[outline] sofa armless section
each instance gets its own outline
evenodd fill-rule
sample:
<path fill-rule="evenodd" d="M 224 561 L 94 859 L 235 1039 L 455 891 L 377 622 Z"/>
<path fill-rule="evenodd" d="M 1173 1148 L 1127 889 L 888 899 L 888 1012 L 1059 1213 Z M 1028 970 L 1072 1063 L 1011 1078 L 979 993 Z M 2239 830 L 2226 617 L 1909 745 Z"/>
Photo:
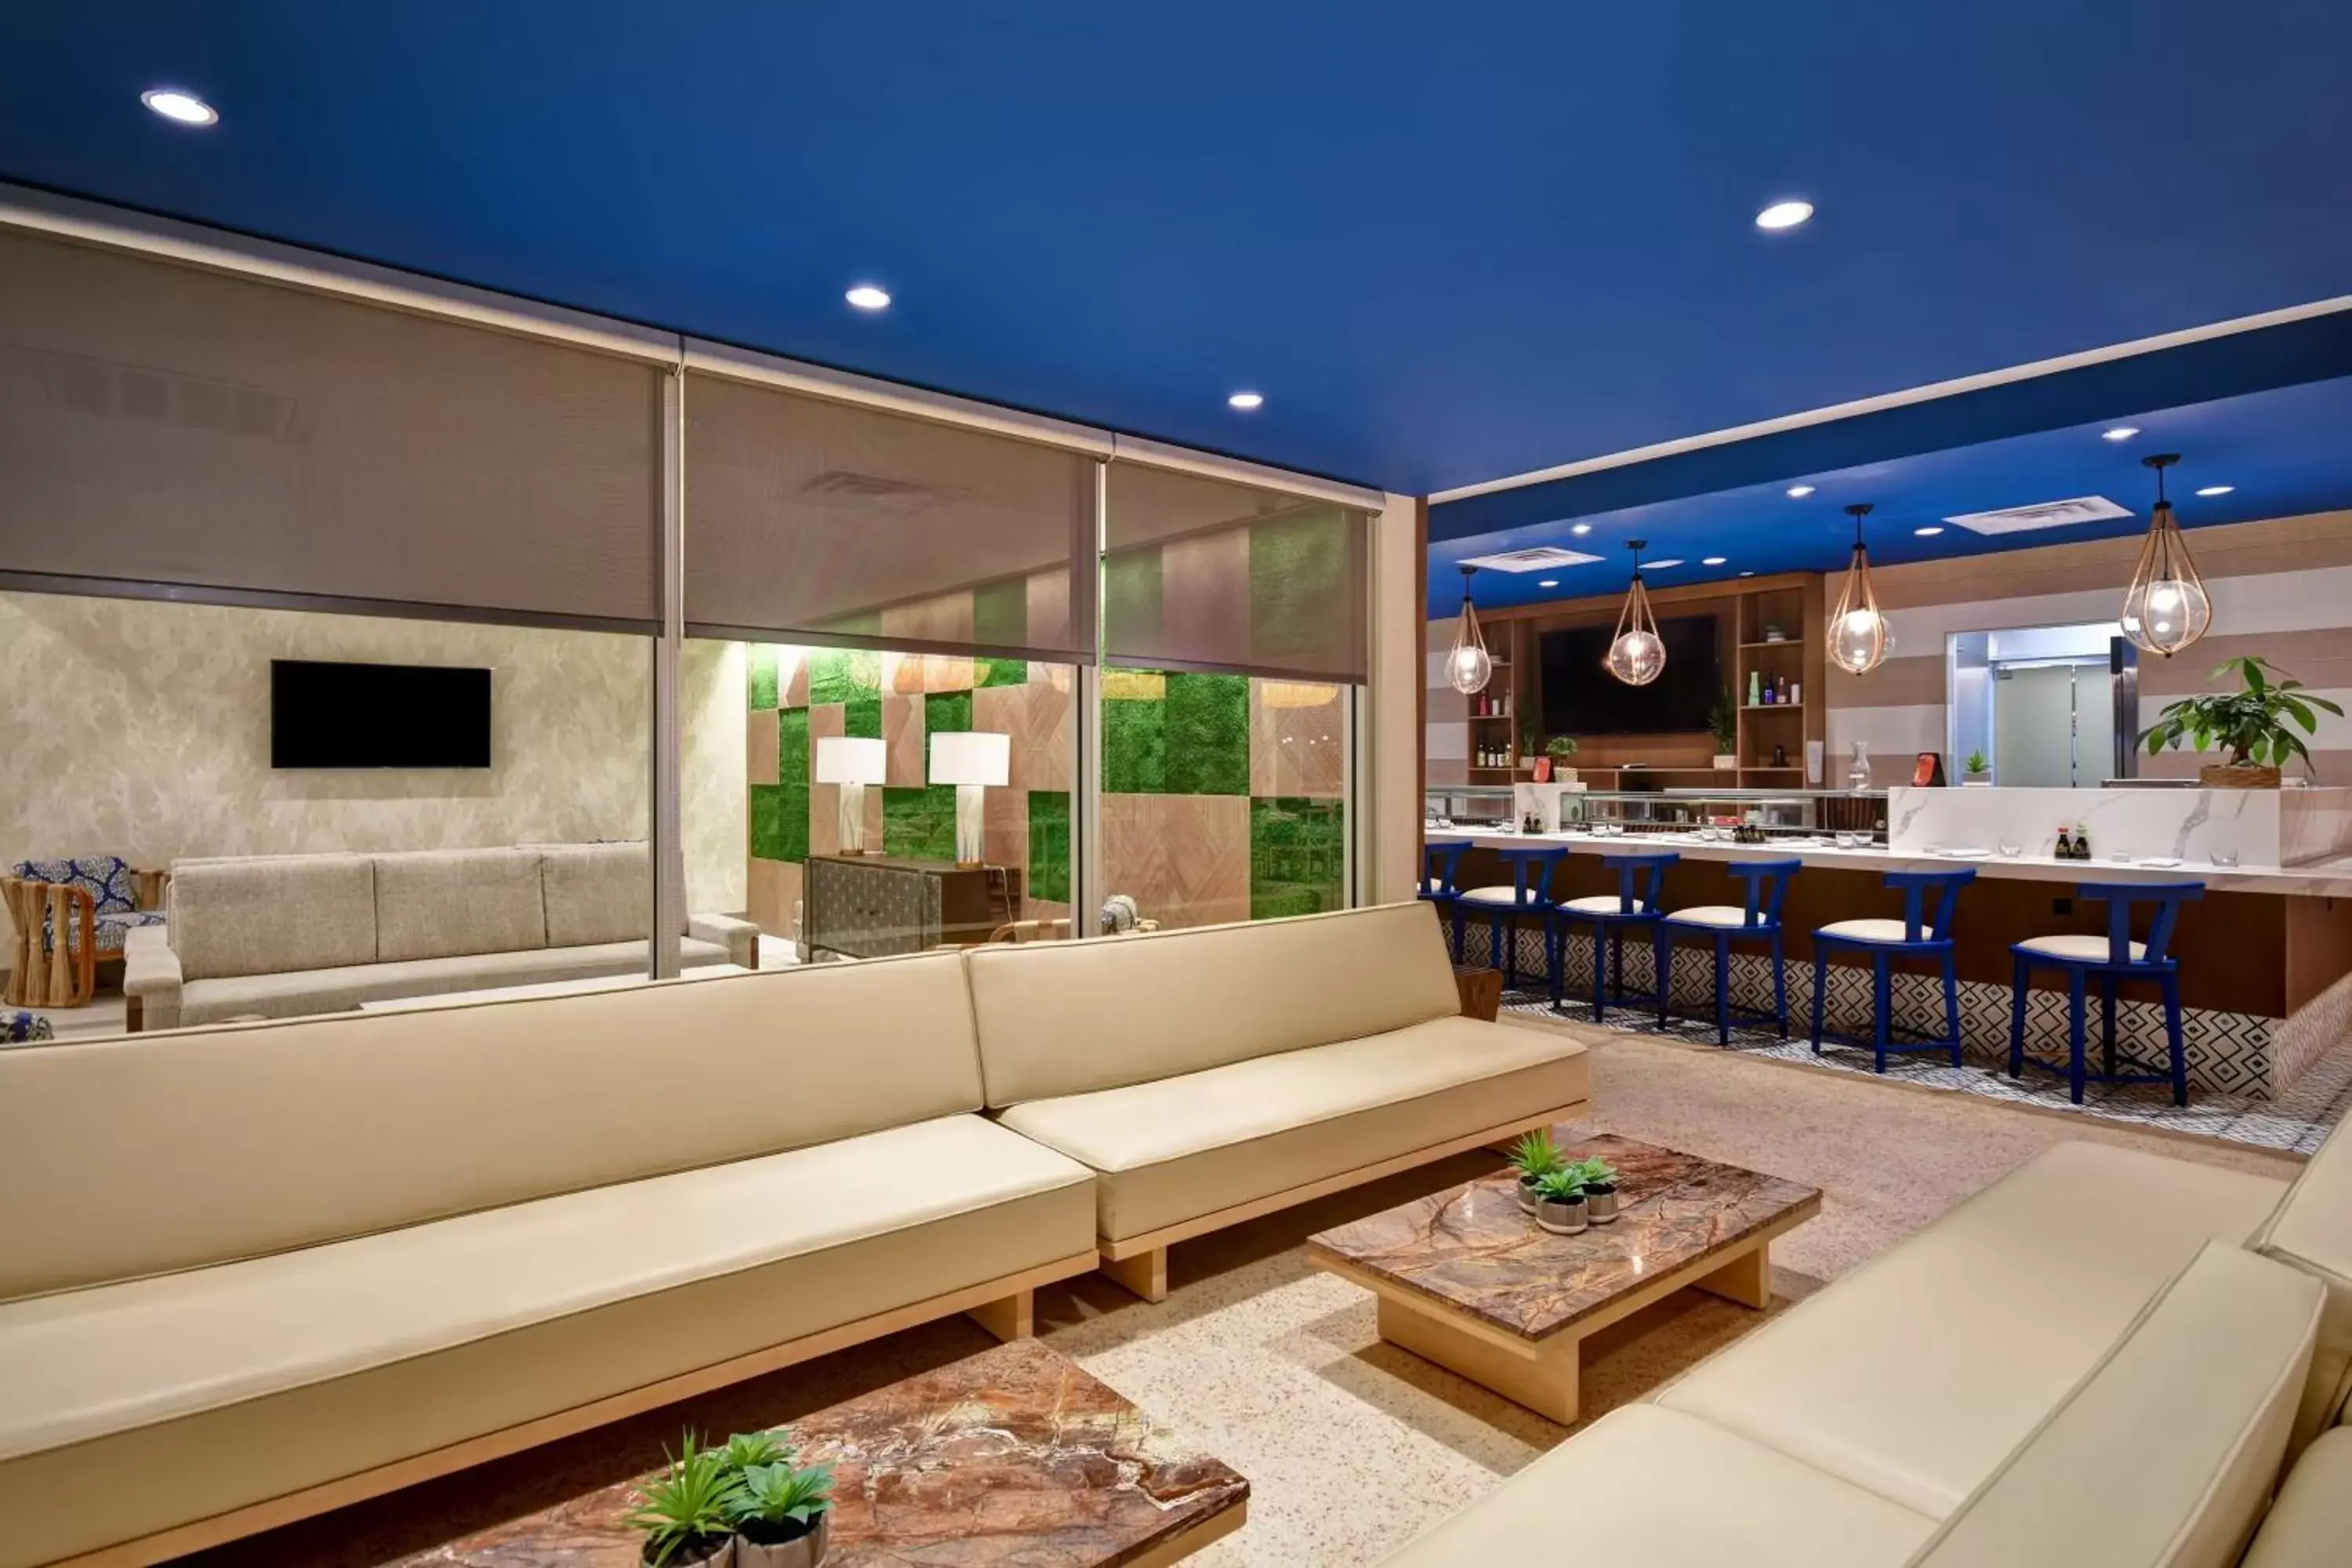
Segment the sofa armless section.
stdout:
<path fill-rule="evenodd" d="M 2322 1321 L 2309 1384 L 2298 1415 L 2289 1451 L 2298 1452 L 2344 1413 L 2352 1389 L 2352 1139 L 2339 1124 L 2313 1156 L 2254 1240 L 2257 1251 L 2317 1278 L 2327 1288 L 2328 1304 Z"/>

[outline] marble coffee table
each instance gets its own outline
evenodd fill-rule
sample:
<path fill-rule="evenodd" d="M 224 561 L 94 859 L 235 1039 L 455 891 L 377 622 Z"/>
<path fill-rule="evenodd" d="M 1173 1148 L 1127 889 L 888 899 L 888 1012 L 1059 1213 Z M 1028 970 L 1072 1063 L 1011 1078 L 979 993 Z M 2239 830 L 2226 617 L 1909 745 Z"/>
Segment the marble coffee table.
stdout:
<path fill-rule="evenodd" d="M 1676 1290 L 1693 1286 L 1761 1310 L 1769 1301 L 1769 1241 L 1820 1212 L 1821 1192 L 1793 1182 L 1613 1136 L 1598 1136 L 1567 1144 L 1569 1158 L 1601 1155 L 1620 1171 L 1620 1218 L 1571 1237 L 1546 1233 L 1518 1207 L 1508 1171 L 1311 1237 L 1307 1251 L 1314 1266 L 1364 1286 L 1377 1295 L 1380 1336 L 1566 1426 L 1578 1419 L 1580 1344 L 1586 1337 Z"/>
<path fill-rule="evenodd" d="M 1034 1340 L 1011 1342 L 791 1422 L 784 1429 L 804 1462 L 835 1461 L 835 1504 L 826 1568 L 938 1563 L 965 1568 L 1159 1568 L 1190 1556 L 1243 1524 L 1249 1483 L 1222 1462 L 1194 1452 L 1109 1388 Z M 396 1568 L 638 1568 L 640 1538 L 624 1524 L 641 1478 L 617 1483 L 404 1560 Z"/>

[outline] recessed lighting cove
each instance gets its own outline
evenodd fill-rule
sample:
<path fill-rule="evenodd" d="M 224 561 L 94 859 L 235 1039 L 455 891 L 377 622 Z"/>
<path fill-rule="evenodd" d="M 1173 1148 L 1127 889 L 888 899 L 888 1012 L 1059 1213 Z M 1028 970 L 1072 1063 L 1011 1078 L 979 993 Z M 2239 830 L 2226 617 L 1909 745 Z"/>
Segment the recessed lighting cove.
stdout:
<path fill-rule="evenodd" d="M 1253 391 L 1240 391 L 1230 395 L 1227 401 L 1230 406 L 1240 411 L 1254 411 L 1262 406 L 1265 400 L 1263 395 Z"/>
<path fill-rule="evenodd" d="M 2212 498 L 2226 495 L 2233 492 L 2235 486 L 2221 484 L 2202 487 L 2194 493 L 2200 498 Z"/>
<path fill-rule="evenodd" d="M 142 93 L 142 101 L 152 112 L 178 123 L 200 127 L 210 126 L 218 122 L 219 115 L 211 105 L 194 94 L 179 89 L 155 88 Z"/>
<path fill-rule="evenodd" d="M 1815 487 L 1809 484 L 1799 484 L 1789 488 L 1785 493 L 1790 499 L 1803 499 L 1815 493 Z"/>
<path fill-rule="evenodd" d="M 886 309 L 893 302 L 890 294 L 879 287 L 868 284 L 861 284 L 848 289 L 845 297 L 849 304 L 857 309 L 867 311 L 878 311 Z"/>
<path fill-rule="evenodd" d="M 2110 442 L 2121 442 L 2130 439 L 2139 434 L 2138 428 L 2126 426 L 2118 426 L 2105 430 L 2102 434 L 2102 438 Z"/>
<path fill-rule="evenodd" d="M 1811 218 L 1814 212 L 1812 204 L 1801 200 L 1785 200 L 1769 205 L 1756 216 L 1756 226 L 1768 230 L 1782 230 L 1801 226 Z"/>

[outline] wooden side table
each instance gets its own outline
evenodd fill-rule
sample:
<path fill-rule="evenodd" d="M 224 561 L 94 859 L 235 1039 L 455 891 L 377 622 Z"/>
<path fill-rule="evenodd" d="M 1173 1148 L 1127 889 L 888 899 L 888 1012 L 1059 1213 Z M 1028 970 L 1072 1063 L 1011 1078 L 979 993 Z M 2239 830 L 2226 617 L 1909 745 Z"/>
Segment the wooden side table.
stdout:
<path fill-rule="evenodd" d="M 1464 1016 L 1496 1022 L 1499 1014 L 1503 987 L 1503 974 L 1496 969 L 1469 966 L 1456 966 L 1454 971 L 1460 1000 L 1460 1012 Z"/>

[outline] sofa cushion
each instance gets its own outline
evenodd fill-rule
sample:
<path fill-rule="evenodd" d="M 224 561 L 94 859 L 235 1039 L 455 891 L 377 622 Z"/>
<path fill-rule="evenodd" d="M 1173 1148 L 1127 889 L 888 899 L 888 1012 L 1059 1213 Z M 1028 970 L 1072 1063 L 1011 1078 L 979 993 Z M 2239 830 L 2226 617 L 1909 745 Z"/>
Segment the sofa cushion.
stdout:
<path fill-rule="evenodd" d="M 590 994 L 137 1035 L 0 1053 L 0 1146 L 18 1171 L 74 1171 L 75 1181 L 0 1183 L 0 1299 L 244 1258 L 663 1173 L 751 1158 L 978 1108 L 981 1079 L 958 955 L 937 952 Z"/>
<path fill-rule="evenodd" d="M 546 935 L 550 946 L 573 946 L 646 939 L 650 936 L 652 894 L 649 851 L 643 842 L 591 845 L 551 845 L 541 847 Z"/>
<path fill-rule="evenodd" d="M 0 1306 L 0 1568 L 23 1568 L 413 1456 L 886 1311 L 1085 1253 L 1093 1242 L 1086 1171 L 975 1116 L 960 1115 L 734 1163 L 593 1189 L 232 1265 Z"/>
<path fill-rule="evenodd" d="M 168 894 L 170 941 L 185 979 L 290 972 L 373 963 L 376 953 L 373 861 L 364 856 L 319 855 L 177 862 Z"/>
<path fill-rule="evenodd" d="M 1458 1013 L 1460 999 L 1433 905 L 1418 900 L 1379 908 L 1094 942 L 987 946 L 972 950 L 968 963 L 989 1101 L 994 1108 L 1140 1083 L 1397 1028 Z"/>
<path fill-rule="evenodd" d="M 538 851 L 509 848 L 424 851 L 375 856 L 376 959 L 386 963 L 539 949 L 547 945 L 541 883 L 541 857 Z"/>
<path fill-rule="evenodd" d="M 2338 1426 L 2325 1432 L 2306 1447 L 2291 1470 L 2243 1561 L 2242 1568 L 2340 1568 L 2352 1550 L 2352 1430 Z"/>
<path fill-rule="evenodd" d="M 2030 1435 L 2210 1237 L 2242 1244 L 2262 1223 L 2283 1187 L 2265 1178 L 2086 1142 L 2056 1145 L 1793 1310 L 1769 1321 L 1659 1394 L 1659 1403 L 1739 1433 L 1925 1514 L 1944 1518 Z"/>
<path fill-rule="evenodd" d="M 2317 1280 L 2226 1244 L 2210 1243 L 2084 1382 L 1969 1500 L 1916 1560 L 1919 1568 L 2009 1568 L 2026 1563 L 2066 1563 L 2071 1568 L 2225 1568 L 2235 1562 L 2261 1515 L 2284 1454 L 2305 1377 L 2325 1291 Z M 2338 1538 L 2336 1562 L 2352 1557 L 2352 1539 Z"/>
<path fill-rule="evenodd" d="M 2290 1451 L 2299 1451 L 2343 1411 L 2352 1386 L 2352 1139 L 2340 1124 L 2316 1152 L 2255 1239 L 2256 1247 L 2265 1255 L 2315 1276 L 2327 1287 L 2329 1299 L 2315 1352 L 2311 1383 L 2299 1413 Z"/>
<path fill-rule="evenodd" d="M 350 966 L 293 973 L 233 977 L 191 982 L 182 988 L 180 1027 L 253 1018 L 292 1018 L 352 1010 L 365 1002 L 607 976 L 646 976 L 649 967 L 648 942 L 641 940 L 581 947 L 540 949 Z M 730 950 L 715 942 L 681 939 L 681 965 L 694 967 L 730 962 Z"/>
<path fill-rule="evenodd" d="M 1616 1409 L 1382 1562 L 1382 1568 L 1496 1568 L 1499 1564 L 1559 1561 L 1646 1568 L 1898 1568 L 1935 1528 L 1935 1521 L 1762 1446 L 1656 1405 L 1636 1404 Z"/>
<path fill-rule="evenodd" d="M 1562 1033 L 1451 1016 L 1372 1036 L 1257 1058 L 1155 1082 L 1019 1105 L 1000 1114 L 1004 1124 L 1102 1173 L 1097 1188 L 1101 1236 L 1118 1241 L 1468 1135 L 1576 1106 L 1589 1098 L 1585 1047 Z"/>

